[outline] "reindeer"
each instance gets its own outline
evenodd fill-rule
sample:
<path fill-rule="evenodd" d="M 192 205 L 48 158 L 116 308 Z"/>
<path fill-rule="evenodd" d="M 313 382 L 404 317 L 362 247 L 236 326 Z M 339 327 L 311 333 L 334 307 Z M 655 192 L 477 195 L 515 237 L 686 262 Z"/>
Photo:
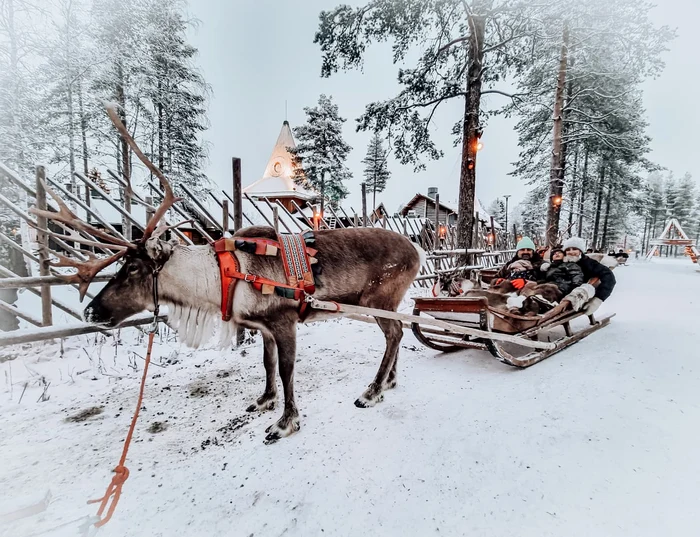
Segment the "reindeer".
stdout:
<path fill-rule="evenodd" d="M 159 179 L 165 193 L 164 200 L 146 226 L 142 237 L 134 243 L 106 233 L 80 220 L 50 188 L 45 188 L 59 205 L 59 213 L 32 209 L 33 214 L 47 217 L 75 231 L 64 239 L 99 246 L 117 252 L 107 258 L 78 261 L 56 254 L 59 260 L 55 265 L 75 267 L 78 272 L 67 277 L 79 286 L 82 300 L 90 282 L 99 271 L 118 260 L 124 260 L 121 268 L 84 310 L 85 321 L 113 327 L 130 317 L 145 310 L 155 311 L 159 305 L 168 305 L 169 324 L 178 330 L 185 344 L 196 348 L 207 340 L 218 325 L 223 343 L 230 343 L 236 325 L 261 331 L 263 342 L 263 361 L 267 377 L 262 395 L 246 408 L 249 412 L 273 410 L 277 402 L 276 366 L 281 378 L 284 396 L 284 408 L 281 418 L 266 429 L 265 443 L 274 442 L 299 430 L 300 422 L 294 395 L 294 369 L 296 358 L 296 325 L 300 320 L 297 301 L 270 294 L 262 294 L 244 281 L 235 286 L 231 322 L 221 321 L 221 278 L 214 249 L 210 246 L 188 246 L 161 239 L 163 233 L 174 226 L 157 226 L 170 207 L 178 201 L 164 175 L 144 156 L 112 110 L 108 110 L 111 118 L 137 155 Z M 317 263 L 313 265 L 316 289 L 314 298 L 348 304 L 395 311 L 419 270 L 422 250 L 403 236 L 389 230 L 370 228 L 350 228 L 315 232 Z M 368 408 L 383 400 L 383 392 L 396 386 L 398 352 L 403 333 L 401 321 L 375 318 L 386 339 L 386 348 L 375 378 L 355 402 L 356 407 Z M 238 250 L 234 252 L 242 272 L 260 275 L 275 281 L 284 281 L 285 275 L 280 257 L 259 256 Z M 240 230 L 233 237 L 277 239 L 276 232 L 272 227 L 255 226 Z M 306 322 L 322 319 L 330 314 L 312 310 Z M 103 242 L 79 237 L 77 231 L 91 235 Z"/>

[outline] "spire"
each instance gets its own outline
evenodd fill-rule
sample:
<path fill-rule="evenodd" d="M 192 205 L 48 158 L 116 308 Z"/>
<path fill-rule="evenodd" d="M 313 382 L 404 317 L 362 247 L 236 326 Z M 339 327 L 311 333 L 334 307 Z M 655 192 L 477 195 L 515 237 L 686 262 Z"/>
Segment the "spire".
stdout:
<path fill-rule="evenodd" d="M 245 188 L 244 192 L 253 195 L 265 195 L 269 194 L 278 195 L 285 195 L 294 194 L 295 197 L 312 199 L 316 195 L 296 184 L 293 178 L 294 168 L 292 156 L 287 148 L 295 148 L 296 144 L 289 123 L 285 120 L 262 176 L 262 178 Z"/>

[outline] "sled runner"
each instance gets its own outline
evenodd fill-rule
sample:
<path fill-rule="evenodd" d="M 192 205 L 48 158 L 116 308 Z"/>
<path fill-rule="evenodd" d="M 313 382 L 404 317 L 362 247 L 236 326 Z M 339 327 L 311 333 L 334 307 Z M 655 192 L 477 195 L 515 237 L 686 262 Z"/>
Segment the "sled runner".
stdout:
<path fill-rule="evenodd" d="M 549 357 L 581 340 L 592 333 L 608 325 L 614 314 L 597 321 L 592 315 L 566 310 L 554 316 L 523 316 L 490 307 L 485 297 L 437 298 L 416 298 L 413 314 L 415 321 L 411 323 L 412 332 L 420 342 L 431 348 L 445 352 L 450 352 L 465 348 L 474 348 L 488 351 L 501 361 L 509 365 L 522 368 L 528 367 Z M 479 330 L 481 335 L 468 335 L 457 333 L 447 328 L 438 330 L 424 325 L 427 318 L 440 320 L 459 327 L 467 327 Z M 588 327 L 572 326 L 573 320 L 588 317 Z M 534 342 L 548 342 L 551 346 L 546 348 L 534 349 L 530 346 Z M 509 335 L 517 340 L 504 340 L 503 335 Z"/>

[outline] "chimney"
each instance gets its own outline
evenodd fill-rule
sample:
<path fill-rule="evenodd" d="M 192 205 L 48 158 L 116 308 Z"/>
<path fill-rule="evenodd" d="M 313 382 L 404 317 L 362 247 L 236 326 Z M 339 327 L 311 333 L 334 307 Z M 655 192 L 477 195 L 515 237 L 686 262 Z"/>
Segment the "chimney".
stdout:
<path fill-rule="evenodd" d="M 429 187 L 428 189 L 427 196 L 432 199 L 434 200 L 435 199 L 438 192 L 438 188 L 436 187 Z"/>

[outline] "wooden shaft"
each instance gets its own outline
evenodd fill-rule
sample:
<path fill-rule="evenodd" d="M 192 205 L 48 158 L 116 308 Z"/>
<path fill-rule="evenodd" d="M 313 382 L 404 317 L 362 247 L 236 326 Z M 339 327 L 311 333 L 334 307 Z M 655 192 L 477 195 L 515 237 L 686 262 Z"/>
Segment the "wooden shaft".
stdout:
<path fill-rule="evenodd" d="M 65 304 L 55 298 L 52 298 L 52 304 L 59 309 L 79 320 L 82 320 L 82 316 L 77 312 Z M 0 275 L 3 278 L 20 278 L 18 275 L 11 271 L 0 265 Z M 41 292 L 33 287 L 25 287 L 29 292 L 34 294 L 41 297 Z"/>
<path fill-rule="evenodd" d="M 551 350 L 557 346 L 553 343 L 529 340 L 512 335 L 470 328 L 427 317 L 404 314 L 396 312 L 372 308 L 341 304 L 313 299 L 309 304 L 312 308 L 331 312 L 357 314 L 428 325 L 442 328 L 450 332 L 457 333 L 499 341 L 505 341 L 517 344 L 524 347 Z"/>
<path fill-rule="evenodd" d="M 361 185 L 362 205 L 362 209 L 363 227 L 367 227 L 368 223 L 367 215 L 366 194 L 366 184 L 364 181 Z"/>
<path fill-rule="evenodd" d="M 243 227 L 242 194 L 243 196 L 242 185 L 242 180 L 241 159 L 234 157 L 232 161 L 233 187 L 233 202 L 234 224 L 234 233 Z M 241 327 L 237 327 L 236 336 L 236 343 L 238 347 L 244 342 L 245 336 L 245 330 Z"/>
<path fill-rule="evenodd" d="M 233 184 L 233 199 L 234 231 L 237 231 L 243 227 L 242 220 L 242 183 L 241 160 L 242 159 L 234 157 L 232 160 Z"/>
<path fill-rule="evenodd" d="M 433 243 L 433 250 L 439 250 L 439 213 L 440 201 L 439 203 L 440 198 L 439 193 L 436 193 L 434 201 L 435 203 L 435 218 L 434 222 L 435 228 Z"/>
<path fill-rule="evenodd" d="M 223 232 L 225 233 L 229 231 L 229 204 L 228 200 L 223 200 L 222 207 L 222 222 Z"/>
<path fill-rule="evenodd" d="M 0 333 L 0 346 L 40 341 L 57 338 L 61 338 L 98 332 L 108 332 L 115 328 L 107 328 L 100 325 L 85 323 L 81 322 L 54 327 L 46 328 L 20 330 Z M 118 328 L 133 327 L 151 323 L 153 319 L 153 314 L 143 315 L 121 323 Z M 167 321 L 167 316 L 162 315 L 157 318 L 163 322 Z"/>
<path fill-rule="evenodd" d="M 42 320 L 37 319 L 30 315 L 21 311 L 14 305 L 8 303 L 1 299 L 0 300 L 0 309 L 9 313 L 17 317 L 26 321 L 35 326 L 40 327 L 44 326 Z"/>
<path fill-rule="evenodd" d="M 21 288 L 41 286 L 42 287 L 47 286 L 70 285 L 64 279 L 58 276 L 48 275 L 49 276 L 29 277 L 10 277 L 0 279 L 0 289 Z M 109 273 L 105 274 L 98 274 L 92 279 L 92 283 L 103 282 L 109 281 L 115 274 L 113 273 Z"/>
<path fill-rule="evenodd" d="M 49 238 L 47 234 L 38 230 L 39 258 L 39 268 L 41 276 L 50 276 L 49 256 L 48 243 Z M 45 211 L 47 210 L 46 197 L 46 192 L 44 188 L 44 182 L 46 179 L 45 168 L 42 166 L 36 166 L 36 204 L 38 209 Z M 49 285 L 42 285 L 41 290 L 42 316 L 42 322 L 43 326 L 52 326 L 52 314 L 51 289 Z M 42 230 L 46 230 L 48 225 L 47 218 L 38 216 L 37 221 L 38 227 Z"/>

